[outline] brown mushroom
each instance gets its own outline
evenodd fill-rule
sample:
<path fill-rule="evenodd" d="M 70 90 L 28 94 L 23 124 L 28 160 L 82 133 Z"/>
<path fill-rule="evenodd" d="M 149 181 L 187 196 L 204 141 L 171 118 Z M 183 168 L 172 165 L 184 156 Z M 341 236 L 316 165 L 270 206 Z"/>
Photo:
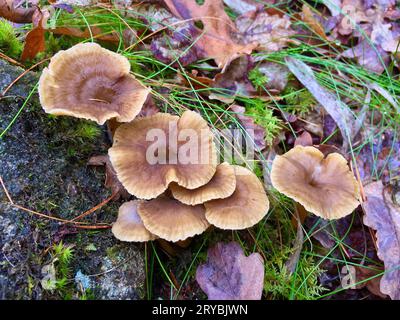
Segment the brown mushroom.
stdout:
<path fill-rule="evenodd" d="M 224 199 L 213 200 L 205 203 L 206 211 L 206 218 L 208 222 L 217 227 L 223 229 L 238 230 L 248 228 L 256 224 L 265 216 L 269 209 L 269 201 L 261 182 L 255 174 L 246 168 L 239 166 L 233 166 L 235 170 L 236 182 L 236 189 L 232 195 Z"/>
<path fill-rule="evenodd" d="M 145 227 L 140 217 L 137 212 L 137 201 L 130 201 L 126 202 L 120 206 L 118 214 L 118 218 L 112 227 L 112 232 L 116 238 L 122 241 L 133 242 L 142 242 L 156 239 L 157 237 L 148 231 Z"/>
<path fill-rule="evenodd" d="M 195 189 L 209 182 L 216 171 L 216 150 L 213 140 L 213 135 L 206 122 L 201 116 L 192 111 L 186 111 L 180 118 L 166 113 L 159 113 L 149 117 L 135 119 L 130 123 L 121 125 L 115 133 L 113 146 L 109 150 L 110 159 L 119 179 L 128 192 L 142 199 L 149 199 L 154 198 L 163 193 L 171 182 L 175 182 L 179 185 L 188 189 Z M 186 163 L 182 153 L 190 146 L 194 156 Z M 185 136 L 188 132 L 192 134 L 192 138 L 188 141 L 180 141 L 179 137 Z M 158 139 L 153 139 L 156 135 Z"/>
<path fill-rule="evenodd" d="M 184 240 L 195 235 L 203 233 L 209 226 L 209 224 L 205 218 L 205 209 L 203 205 L 191 206 L 184 204 L 175 199 L 170 198 L 166 196 L 160 196 L 159 198 L 148 201 L 140 201 L 138 208 L 138 212 L 141 217 L 146 228 L 152 233 L 166 240 L 175 242 L 180 240 Z"/>
<path fill-rule="evenodd" d="M 150 89 L 145 87 L 130 74 L 130 62 L 123 56 L 103 48 L 99 45 L 94 43 L 77 44 L 66 51 L 61 51 L 53 56 L 48 67 L 44 69 L 39 81 L 39 97 L 44 110 L 48 113 L 58 115 L 66 115 L 93 120 L 102 125 L 107 120 L 113 118 L 120 122 L 128 122 L 135 118 L 142 108 Z"/>
<path fill-rule="evenodd" d="M 271 172 L 271 180 L 273 185 L 278 191 L 295 200 L 305 207 L 306 210 L 316 215 L 326 219 L 336 219 L 341 218 L 351 213 L 359 204 L 359 191 L 356 179 L 349 169 L 346 159 L 341 155 L 337 153 L 331 153 L 325 159 L 322 152 L 316 148 L 309 146 L 305 147 L 301 146 L 296 146 L 285 154 L 276 157 L 273 162 Z"/>
<path fill-rule="evenodd" d="M 217 166 L 216 172 L 211 180 L 207 184 L 200 187 L 192 190 L 184 188 L 175 183 L 171 183 L 170 188 L 169 188 L 174 198 L 185 204 L 191 205 L 195 205 L 204 203 L 204 202 L 216 199 L 222 199 L 230 196 L 234 191 L 236 187 L 236 179 L 234 170 L 233 166 L 232 166 L 227 163 L 223 163 Z"/>

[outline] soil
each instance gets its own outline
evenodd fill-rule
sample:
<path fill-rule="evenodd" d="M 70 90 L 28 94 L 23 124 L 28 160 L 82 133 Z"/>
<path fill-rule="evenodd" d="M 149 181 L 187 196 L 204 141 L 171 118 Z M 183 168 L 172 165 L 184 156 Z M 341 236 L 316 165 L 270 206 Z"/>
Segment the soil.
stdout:
<path fill-rule="evenodd" d="M 129 243 L 121 243 L 113 237 L 110 229 L 94 230 L 84 230 L 35 215 L 19 209 L 11 205 L 2 187 L 0 197 L 0 299 L 58 299 L 62 298 L 79 299 L 87 298 L 100 299 L 138 299 L 143 297 L 145 279 L 143 246 Z M 76 134 L 85 121 L 68 117 L 56 117 L 46 114 L 41 107 L 36 92 L 28 101 L 12 126 L 0 140 L 0 174 L 14 203 L 41 213 L 67 219 L 71 219 L 91 208 L 110 196 L 110 191 L 103 186 L 105 169 L 87 166 L 88 159 L 92 156 L 106 153 L 110 143 L 103 127 L 100 134 L 92 139 L 85 139 Z M 66 286 L 63 290 L 53 289 L 46 289 L 40 284 L 43 277 L 42 268 L 55 261 L 52 247 L 61 241 L 66 246 L 73 246 L 73 254 L 70 266 L 70 275 Z M 16 83 L 0 100 L 0 133 L 4 130 L 23 106 L 24 102 L 37 82 L 38 74 L 29 73 Z M 92 225 L 102 222 L 111 223 L 116 219 L 118 208 L 121 203 L 117 201 L 107 204 L 85 219 Z M 0 60 L 0 87 L 1 93 L 23 70 Z"/>

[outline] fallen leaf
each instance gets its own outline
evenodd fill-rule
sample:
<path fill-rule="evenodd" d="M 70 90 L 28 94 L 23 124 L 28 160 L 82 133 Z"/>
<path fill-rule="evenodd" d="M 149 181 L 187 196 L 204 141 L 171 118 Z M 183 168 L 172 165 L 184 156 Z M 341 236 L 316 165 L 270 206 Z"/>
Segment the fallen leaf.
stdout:
<path fill-rule="evenodd" d="M 223 0 L 224 3 L 236 13 L 238 14 L 242 14 L 253 11 L 263 8 L 263 4 L 254 0 Z M 263 1 L 264 4 L 267 1 Z"/>
<path fill-rule="evenodd" d="M 173 35 L 179 34 L 174 31 L 172 36 L 168 32 L 161 36 L 152 40 L 151 44 L 150 49 L 155 57 L 166 64 L 172 63 L 173 66 L 178 66 L 180 65 L 185 66 L 194 62 L 200 58 L 195 48 L 190 46 L 193 40 L 196 30 L 189 28 L 185 30 L 185 34 L 183 37 L 183 30 L 182 28 L 177 40 Z"/>
<path fill-rule="evenodd" d="M 384 263 L 385 267 L 385 271 L 380 282 L 380 290 L 383 294 L 387 294 L 394 300 L 400 300 L 400 207 L 394 203 L 391 198 L 391 190 L 384 187 L 381 181 L 376 181 L 364 186 L 364 190 L 367 200 L 363 205 L 365 213 L 364 220 L 364 224 L 376 230 L 378 256 Z"/>
<path fill-rule="evenodd" d="M 99 155 L 97 156 L 93 156 L 88 160 L 88 165 L 95 166 L 105 166 L 106 173 L 106 177 L 104 185 L 111 190 L 112 194 L 116 194 L 116 196 L 112 199 L 117 200 L 120 198 L 127 199 L 131 196 L 129 194 L 118 179 L 115 171 L 109 159 L 109 155 Z"/>
<path fill-rule="evenodd" d="M 375 268 L 377 267 L 373 266 L 367 266 L 363 267 L 359 266 L 355 266 L 356 274 L 356 284 L 357 282 L 366 281 L 356 286 L 356 289 L 360 289 L 365 287 L 373 294 L 382 298 L 386 298 L 388 296 L 380 292 L 380 286 L 381 276 L 376 276 L 382 272 L 383 271 Z"/>
<path fill-rule="evenodd" d="M 235 112 L 235 116 L 240 122 L 243 127 L 253 139 L 255 145 L 259 150 L 263 150 L 266 146 L 265 137 L 265 129 L 259 125 L 255 123 L 253 118 L 249 116 L 245 115 L 246 110 L 244 107 L 237 105 L 232 105 L 230 108 L 231 111 Z"/>
<path fill-rule="evenodd" d="M 23 6 L 17 7 L 16 5 L 16 1 L 12 0 L 0 0 L 0 17 L 2 17 L 10 21 L 17 23 L 31 23 L 32 21 L 33 14 L 38 10 L 37 6 L 27 7 L 21 7 Z"/>
<path fill-rule="evenodd" d="M 314 16 L 314 14 L 309 5 L 305 4 L 304 3 L 302 9 L 302 13 L 303 21 L 307 24 L 308 24 L 311 29 L 312 30 L 319 36 L 323 39 L 329 41 L 325 33 L 324 27 L 321 24 Z"/>
<path fill-rule="evenodd" d="M 341 6 L 341 0 L 322 0 L 322 2 L 330 11 L 332 15 L 332 16 L 336 16 L 340 15 L 341 11 L 340 12 Z"/>
<path fill-rule="evenodd" d="M 367 22 L 371 21 L 371 17 L 366 16 L 364 5 L 362 0 L 342 0 L 341 7 L 341 11 L 343 16 L 338 26 L 338 32 L 342 35 L 349 35 L 353 33 L 353 32 L 361 22 Z"/>
<path fill-rule="evenodd" d="M 213 80 L 212 88 L 219 89 L 220 92 L 213 91 L 209 98 L 220 100 L 224 102 L 233 102 L 236 95 L 246 96 L 249 97 L 257 94 L 257 92 L 250 81 L 248 77 L 248 72 L 253 68 L 254 64 L 251 57 L 246 55 L 233 60 L 223 73 L 217 74 Z"/>
<path fill-rule="evenodd" d="M 313 145 L 312 136 L 306 131 L 303 132 L 303 133 L 296 138 L 294 145 L 295 146 L 299 145 L 304 146 L 311 146 Z"/>
<path fill-rule="evenodd" d="M 319 103 L 334 120 L 338 126 L 343 137 L 343 149 L 347 150 L 348 142 L 351 141 L 354 136 L 354 131 L 356 119 L 353 115 L 348 106 L 319 84 L 315 77 L 314 73 L 310 67 L 301 61 L 291 57 L 286 57 L 286 62 L 289 69 L 296 77 L 310 92 Z"/>
<path fill-rule="evenodd" d="M 257 43 L 256 49 L 271 52 L 278 51 L 287 46 L 291 42 L 295 42 L 289 38 L 295 35 L 295 31 L 291 29 L 291 24 L 289 16 L 283 15 L 282 17 L 277 14 L 270 14 L 266 11 L 260 10 L 262 11 L 256 11 L 248 12 L 238 17 L 235 21 L 238 31 L 237 40 L 245 44 L 249 44 Z"/>
<path fill-rule="evenodd" d="M 337 21 L 337 25 L 333 30 L 333 34 L 339 37 L 344 35 L 346 40 L 352 37 L 358 39 L 358 45 L 343 52 L 339 57 L 355 58 L 360 65 L 371 71 L 378 73 L 382 73 L 388 65 L 390 61 L 390 53 L 397 53 L 400 39 L 400 26 L 396 20 L 400 16 L 400 12 L 395 6 L 395 1 L 383 1 L 371 0 L 367 1 L 357 0 L 343 0 L 340 5 L 341 13 L 340 17 Z"/>
<path fill-rule="evenodd" d="M 242 249 L 238 243 L 232 242 L 226 244 L 219 242 L 212 248 L 208 250 L 207 262 L 199 266 L 196 272 L 196 279 L 202 289 L 207 295 L 209 300 L 260 300 L 262 295 L 264 280 L 264 269 L 263 260 L 260 254 L 254 253 L 247 257 L 244 254 Z"/>
<path fill-rule="evenodd" d="M 289 71 L 287 67 L 283 64 L 279 64 L 274 62 L 263 62 L 257 65 L 257 69 L 268 79 L 264 86 L 267 90 L 274 90 L 280 92 L 284 90 L 288 83 Z"/>
<path fill-rule="evenodd" d="M 223 69 L 234 59 L 243 54 L 250 54 L 256 45 L 252 43 L 246 44 L 237 43 L 233 38 L 233 34 L 237 31 L 234 24 L 225 12 L 222 0 L 205 0 L 202 5 L 198 5 L 195 1 L 189 0 L 164 0 L 168 8 L 175 16 L 185 20 L 201 21 L 203 25 L 203 29 L 198 31 L 199 36 L 194 41 L 194 46 L 199 57 L 210 58 L 214 59 L 219 67 Z"/>
<path fill-rule="evenodd" d="M 45 26 L 47 21 L 50 16 L 49 10 L 40 11 L 42 10 L 36 10 L 33 16 L 32 20 L 34 28 L 27 33 L 23 50 L 21 56 L 21 60 L 24 61 L 34 59 L 39 52 L 44 52 L 46 48 L 45 43 Z"/>
<path fill-rule="evenodd" d="M 376 47 L 371 45 L 370 40 L 364 39 L 359 42 L 355 47 L 348 49 L 341 54 L 340 57 L 352 58 L 356 58 L 359 65 L 364 67 L 369 70 L 380 74 L 385 70 L 385 66 L 389 64 L 390 58 L 389 54 L 380 47 Z"/>
<path fill-rule="evenodd" d="M 48 29 L 48 31 L 58 35 L 64 35 L 76 37 L 81 38 L 89 38 L 92 36 L 98 40 L 103 41 L 118 43 L 120 42 L 120 38 L 119 34 L 115 31 L 109 34 L 104 34 L 104 31 L 100 28 L 95 26 L 91 26 L 89 31 L 88 27 L 84 29 L 69 27 L 59 27 L 52 29 Z"/>

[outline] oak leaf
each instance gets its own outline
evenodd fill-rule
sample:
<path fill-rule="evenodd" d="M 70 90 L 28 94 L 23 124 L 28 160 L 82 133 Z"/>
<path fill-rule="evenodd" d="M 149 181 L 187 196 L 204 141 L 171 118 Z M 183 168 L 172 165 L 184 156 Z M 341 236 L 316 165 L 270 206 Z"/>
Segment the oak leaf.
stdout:
<path fill-rule="evenodd" d="M 199 266 L 196 272 L 196 279 L 202 289 L 207 295 L 209 300 L 260 300 L 262 295 L 264 280 L 264 267 L 263 260 L 260 254 L 254 253 L 247 257 L 244 254 L 242 249 L 239 244 L 235 242 L 225 243 L 220 242 L 208 250 L 208 255 L 206 263 Z"/>

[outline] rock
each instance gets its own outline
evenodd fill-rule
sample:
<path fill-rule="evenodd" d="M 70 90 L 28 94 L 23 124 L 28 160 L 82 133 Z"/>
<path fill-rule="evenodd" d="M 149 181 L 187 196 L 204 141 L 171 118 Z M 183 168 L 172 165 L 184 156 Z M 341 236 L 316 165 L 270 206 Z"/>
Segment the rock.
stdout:
<path fill-rule="evenodd" d="M 91 275 L 84 274 L 80 269 L 75 276 L 75 281 L 78 289 L 85 290 L 90 289 L 103 299 L 112 300 L 130 300 L 140 298 L 144 293 L 144 289 L 142 285 L 137 285 L 145 282 L 144 263 L 140 251 L 131 245 L 117 245 L 108 250 L 108 256 L 103 258 L 99 274 Z"/>
<path fill-rule="evenodd" d="M 92 122 L 68 117 L 55 117 L 47 114 L 41 109 L 36 92 L 22 108 L 26 98 L 37 82 L 38 74 L 30 73 L 19 80 L 0 100 L 0 134 L 4 131 L 17 114 L 21 110 L 14 123 L 0 139 L 0 174 L 14 202 L 22 206 L 45 214 L 70 219 L 93 207 L 111 195 L 104 185 L 104 170 L 87 166 L 87 161 L 92 155 L 105 154 L 110 145 L 103 127 L 93 138 L 80 135 L 84 126 L 98 126 Z M 70 262 L 71 278 L 80 270 L 82 274 L 100 274 L 108 262 L 110 248 L 121 245 L 123 255 L 130 254 L 131 258 L 126 267 L 116 267 L 115 271 L 94 278 L 95 287 L 94 298 L 136 299 L 140 297 L 144 283 L 144 273 L 143 252 L 133 244 L 123 245 L 113 237 L 110 230 L 87 231 L 30 214 L 12 206 L 0 186 L 0 299 L 50 299 L 79 298 L 82 292 L 77 289 L 73 280 L 68 282 L 64 290 L 44 291 L 40 283 L 42 267 L 52 262 L 52 246 L 60 241 L 73 246 L 74 252 Z M 106 205 L 84 220 L 93 225 L 102 222 L 110 223 L 115 221 L 120 203 L 114 202 Z M 0 60 L 0 93 L 24 70 Z M 86 250 L 89 244 L 95 245 L 96 250 Z M 111 281 L 116 281 L 113 287 Z"/>

